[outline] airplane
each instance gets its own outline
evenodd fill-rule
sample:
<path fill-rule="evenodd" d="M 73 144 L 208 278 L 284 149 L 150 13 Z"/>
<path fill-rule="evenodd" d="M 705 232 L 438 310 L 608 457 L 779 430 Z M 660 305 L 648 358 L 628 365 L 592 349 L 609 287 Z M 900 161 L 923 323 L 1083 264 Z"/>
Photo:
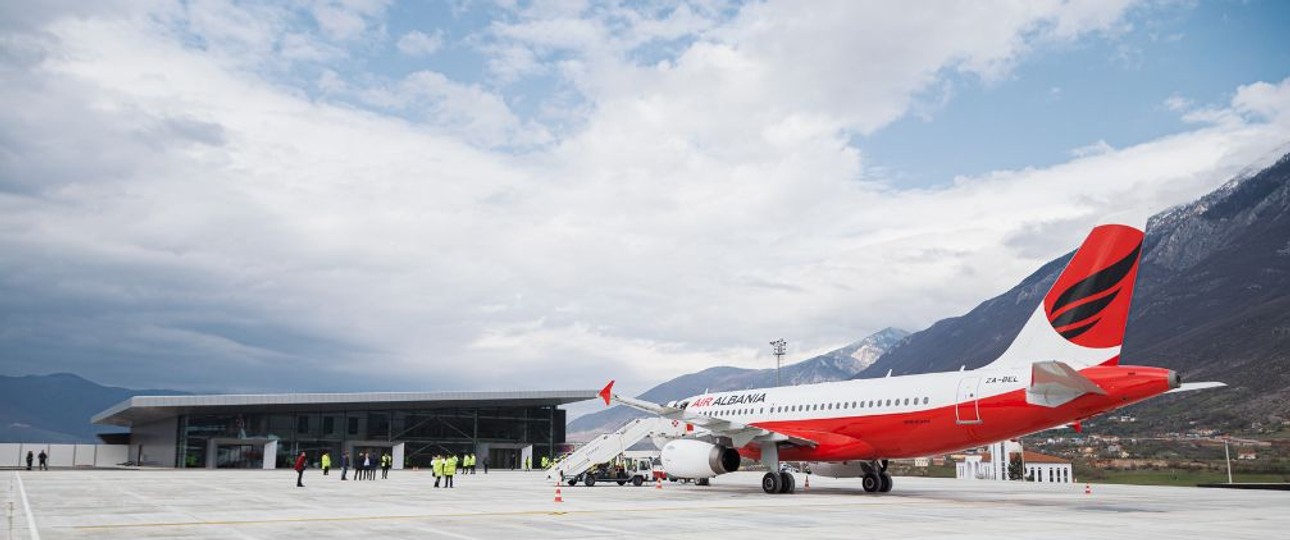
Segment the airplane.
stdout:
<path fill-rule="evenodd" d="M 607 404 L 618 403 L 700 428 L 664 443 L 660 456 L 667 474 L 708 485 L 711 478 L 738 470 L 742 456 L 762 462 L 768 469 L 760 484 L 767 494 L 794 493 L 796 481 L 791 473 L 781 471 L 780 461 L 811 461 L 813 473 L 840 478 L 860 478 L 864 492 L 890 492 L 894 482 L 887 471 L 889 460 L 955 452 L 1068 425 L 1078 428 L 1083 420 L 1166 393 L 1220 387 L 1223 382 L 1183 383 L 1176 372 L 1163 368 L 1121 364 L 1120 354 L 1144 237 L 1142 229 L 1117 223 L 1095 226 L 1008 348 L 994 361 L 978 369 L 866 379 L 710 393 L 662 404 L 615 394 L 612 380 L 598 394 Z"/>

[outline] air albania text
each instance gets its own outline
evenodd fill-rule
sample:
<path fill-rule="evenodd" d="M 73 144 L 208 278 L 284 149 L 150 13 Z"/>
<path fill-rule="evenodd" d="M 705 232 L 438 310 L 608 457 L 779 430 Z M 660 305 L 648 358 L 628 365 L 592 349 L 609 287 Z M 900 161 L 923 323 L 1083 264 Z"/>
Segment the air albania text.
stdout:
<path fill-rule="evenodd" d="M 766 398 L 766 393 L 755 393 L 751 394 L 736 394 L 717 397 L 707 397 L 697 400 L 692 406 L 696 407 L 715 406 L 721 406 L 741 404 L 752 404 L 765 402 Z"/>

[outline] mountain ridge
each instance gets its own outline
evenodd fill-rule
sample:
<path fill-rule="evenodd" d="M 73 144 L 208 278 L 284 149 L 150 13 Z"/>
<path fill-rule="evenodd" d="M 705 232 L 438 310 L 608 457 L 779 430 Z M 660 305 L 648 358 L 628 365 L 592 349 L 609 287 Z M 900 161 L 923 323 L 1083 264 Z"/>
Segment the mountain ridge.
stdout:
<path fill-rule="evenodd" d="M 0 442 L 94 443 L 98 433 L 121 432 L 121 428 L 113 426 L 97 426 L 90 423 L 91 416 L 131 397 L 145 395 L 187 395 L 188 392 L 160 389 L 130 389 L 100 385 L 72 373 L 55 373 L 46 375 L 0 376 Z"/>
<path fill-rule="evenodd" d="M 909 335 L 907 331 L 889 327 L 850 344 L 814 357 L 783 367 L 781 373 L 783 385 L 795 385 L 846 379 L 866 368 L 889 348 Z M 660 403 L 713 391 L 722 391 L 775 386 L 775 369 L 752 369 L 727 366 L 717 366 L 682 375 L 660 384 L 640 394 L 638 398 Z M 645 413 L 619 405 L 607 409 L 578 417 L 569 422 L 567 429 L 571 441 L 585 435 L 614 430 L 631 419 L 643 417 Z"/>

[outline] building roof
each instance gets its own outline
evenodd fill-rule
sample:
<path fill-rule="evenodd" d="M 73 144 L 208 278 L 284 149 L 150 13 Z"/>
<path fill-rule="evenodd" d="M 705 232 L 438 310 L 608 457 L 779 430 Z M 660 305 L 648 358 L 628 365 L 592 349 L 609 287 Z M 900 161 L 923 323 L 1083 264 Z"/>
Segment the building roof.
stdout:
<path fill-rule="evenodd" d="M 1023 462 L 1028 463 L 1039 463 L 1062 464 L 1070 464 L 1069 460 L 1058 457 L 1031 451 L 1023 451 Z"/>
<path fill-rule="evenodd" d="M 1069 460 L 1058 457 L 1031 451 L 1023 450 L 1022 455 L 1023 462 L 1030 463 L 1070 464 Z M 992 454 L 988 452 L 984 452 L 979 454 L 974 454 L 981 456 L 982 463 L 988 463 L 992 462 Z M 1009 453 L 1010 458 L 1018 452 Z"/>
<path fill-rule="evenodd" d="M 91 423 L 124 426 L 147 423 L 183 414 L 206 414 L 224 412 L 258 412 L 350 410 L 374 410 L 390 408 L 428 409 L 469 406 L 553 406 L 596 398 L 597 390 L 558 390 L 552 391 L 475 392 L 398 392 L 194 395 L 176 396 L 136 396 L 121 402 L 97 414 L 91 419 Z"/>

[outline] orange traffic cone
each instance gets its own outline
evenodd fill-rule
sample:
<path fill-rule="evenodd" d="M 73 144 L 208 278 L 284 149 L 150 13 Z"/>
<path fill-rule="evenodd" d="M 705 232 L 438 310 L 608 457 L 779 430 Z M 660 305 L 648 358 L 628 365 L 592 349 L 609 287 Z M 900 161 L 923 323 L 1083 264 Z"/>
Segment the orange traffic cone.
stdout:
<path fill-rule="evenodd" d="M 554 502 L 557 503 L 563 503 L 561 488 L 557 487 L 555 491 Z"/>
<path fill-rule="evenodd" d="M 656 479 L 656 489 L 660 489 L 660 491 L 663 487 L 661 479 Z"/>
<path fill-rule="evenodd" d="M 1091 495 L 1091 486 L 1090 484 L 1086 484 L 1085 489 L 1084 491 L 1085 495 Z"/>
<path fill-rule="evenodd" d="M 810 476 L 808 473 L 805 477 L 805 480 L 804 489 L 810 489 L 810 481 L 809 483 Z"/>

